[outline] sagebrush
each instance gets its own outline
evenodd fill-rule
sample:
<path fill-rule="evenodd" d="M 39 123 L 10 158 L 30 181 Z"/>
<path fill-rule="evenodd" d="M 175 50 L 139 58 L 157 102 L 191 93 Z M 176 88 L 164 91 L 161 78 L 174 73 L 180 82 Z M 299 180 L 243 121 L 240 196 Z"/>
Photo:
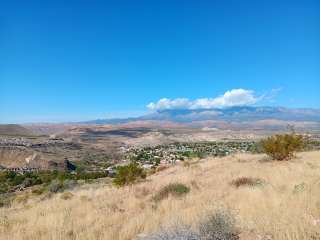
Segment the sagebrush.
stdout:
<path fill-rule="evenodd" d="M 191 226 L 182 224 L 180 225 L 177 224 L 168 228 L 163 229 L 154 234 L 153 234 L 143 239 L 148 240 L 238 240 L 240 232 L 238 230 L 236 226 L 234 217 L 228 212 L 222 211 L 217 211 L 206 216 L 196 227 L 192 228 Z"/>
<path fill-rule="evenodd" d="M 291 159 L 294 155 L 294 153 L 303 149 L 305 141 L 303 136 L 295 134 L 291 133 L 293 134 L 278 134 L 267 138 L 262 140 L 261 141 L 260 143 L 264 153 L 265 153 L 270 156 L 273 160 L 279 160 L 277 161 L 287 160 Z"/>

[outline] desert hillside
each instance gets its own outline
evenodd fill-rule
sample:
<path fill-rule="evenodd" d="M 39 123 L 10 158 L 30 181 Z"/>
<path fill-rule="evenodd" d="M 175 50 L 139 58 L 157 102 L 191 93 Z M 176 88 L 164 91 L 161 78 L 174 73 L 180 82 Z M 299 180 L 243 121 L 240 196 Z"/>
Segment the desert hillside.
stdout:
<path fill-rule="evenodd" d="M 111 185 L 108 179 L 89 185 L 85 184 L 73 190 L 51 196 L 39 195 L 29 192 L 23 193 L 12 203 L 11 207 L 0 209 L 0 233 L 1 239 L 30 239 L 34 240 L 43 239 L 121 239 L 125 240 L 134 239 L 142 239 L 150 234 L 174 225 L 186 225 L 196 226 L 205 215 L 218 211 L 227 211 L 235 217 L 237 227 L 241 233 L 239 238 L 244 240 L 257 239 L 320 239 L 320 151 L 299 153 L 292 161 L 275 162 L 269 161 L 265 155 L 236 154 L 222 158 L 208 158 L 182 165 L 174 166 L 151 175 L 144 181 L 128 187 L 118 188 Z M 179 197 L 169 194 L 156 199 L 161 189 L 171 183 L 182 183 L 189 187 L 191 191 Z"/>
<path fill-rule="evenodd" d="M 20 136 L 30 136 L 34 135 L 32 131 L 26 128 L 16 124 L 0 124 L 0 135 Z"/>

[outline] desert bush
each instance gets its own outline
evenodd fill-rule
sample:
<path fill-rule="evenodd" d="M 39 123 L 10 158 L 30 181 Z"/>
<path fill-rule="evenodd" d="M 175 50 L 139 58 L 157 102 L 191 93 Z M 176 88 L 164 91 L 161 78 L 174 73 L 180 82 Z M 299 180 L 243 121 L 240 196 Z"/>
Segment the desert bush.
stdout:
<path fill-rule="evenodd" d="M 0 195 L 0 208 L 3 207 L 9 207 L 11 204 L 12 199 L 9 197 L 5 195 Z"/>
<path fill-rule="evenodd" d="M 197 240 L 201 239 L 199 235 L 196 231 L 192 230 L 190 226 L 184 225 L 177 225 L 166 229 L 160 230 L 160 231 L 145 238 L 142 239 L 147 240 Z"/>
<path fill-rule="evenodd" d="M 51 184 L 53 189 L 53 185 L 57 186 L 57 181 L 66 185 L 65 187 L 71 189 L 71 185 L 75 186 L 77 180 L 81 180 L 88 181 L 92 179 L 107 177 L 108 174 L 103 172 L 92 172 L 86 173 L 86 172 L 74 174 L 69 172 L 49 171 L 50 170 L 45 171 L 30 172 L 22 174 L 11 171 L 0 172 L 0 193 L 6 193 L 14 191 L 18 188 L 26 188 L 42 184 L 46 186 Z"/>
<path fill-rule="evenodd" d="M 77 182 L 76 180 L 72 180 L 68 179 L 63 181 L 64 180 L 53 179 L 47 187 L 49 191 L 49 192 L 54 193 L 61 192 L 68 189 L 72 189 L 76 187 L 77 186 Z"/>
<path fill-rule="evenodd" d="M 170 196 L 178 197 L 182 196 L 186 194 L 190 191 L 190 188 L 183 184 L 179 183 L 170 183 L 162 188 L 153 198 L 154 201 L 160 201 Z"/>
<path fill-rule="evenodd" d="M 304 145 L 304 140 L 303 136 L 292 133 L 292 134 L 280 134 L 269 137 L 265 139 L 260 142 L 263 152 L 270 156 L 273 160 L 279 160 L 277 161 L 287 160 L 291 159 L 294 155 L 294 153 L 303 149 Z"/>
<path fill-rule="evenodd" d="M 240 232 L 238 230 L 235 223 L 235 220 L 231 214 L 223 211 L 219 211 L 205 217 L 194 229 L 188 225 L 179 225 L 177 224 L 171 227 L 163 229 L 152 235 L 142 238 L 145 240 L 238 240 Z"/>
<path fill-rule="evenodd" d="M 66 200 L 67 200 L 71 199 L 74 195 L 70 192 L 65 192 L 61 194 L 61 199 Z"/>
<path fill-rule="evenodd" d="M 148 176 L 152 175 L 156 173 L 156 169 L 154 168 L 152 168 L 148 170 L 147 173 Z"/>
<path fill-rule="evenodd" d="M 31 194 L 40 195 L 45 192 L 45 187 L 43 186 L 37 186 L 33 188 L 31 192 L 33 193 Z"/>
<path fill-rule="evenodd" d="M 144 170 L 136 163 L 132 163 L 130 164 L 125 166 L 121 166 L 117 168 L 117 172 L 113 181 L 114 184 L 118 186 L 123 186 L 128 184 L 132 184 L 136 181 L 140 179 L 144 179 L 146 178 L 146 174 Z"/>
<path fill-rule="evenodd" d="M 201 222 L 200 221 L 199 227 L 200 239 L 203 240 L 235 240 L 239 239 L 239 232 L 236 226 L 235 221 L 235 220 L 231 214 L 227 212 L 221 211 L 219 211 L 209 215 Z"/>
<path fill-rule="evenodd" d="M 240 177 L 232 181 L 231 182 L 230 184 L 238 188 L 238 187 L 245 186 L 250 186 L 252 187 L 263 184 L 263 182 L 262 180 L 258 178 L 244 177 Z"/>
<path fill-rule="evenodd" d="M 0 173 L 0 193 L 5 193 L 15 191 L 19 186 L 19 188 L 23 188 L 30 187 L 35 185 L 42 184 L 41 180 L 35 173 L 31 173 L 19 174 L 15 172 L 11 171 L 5 171 Z"/>
<path fill-rule="evenodd" d="M 24 178 L 23 183 L 22 181 L 22 186 L 26 188 L 27 187 L 28 187 L 41 184 L 43 182 L 36 176 L 32 177 L 28 177 Z"/>
<path fill-rule="evenodd" d="M 48 185 L 48 190 L 53 193 L 56 193 L 63 190 L 64 187 L 63 182 L 64 181 L 54 180 Z"/>
<path fill-rule="evenodd" d="M 78 184 L 76 180 L 68 179 L 64 181 L 63 182 L 63 187 L 65 190 L 67 189 L 71 190 L 69 189 L 74 189 Z"/>

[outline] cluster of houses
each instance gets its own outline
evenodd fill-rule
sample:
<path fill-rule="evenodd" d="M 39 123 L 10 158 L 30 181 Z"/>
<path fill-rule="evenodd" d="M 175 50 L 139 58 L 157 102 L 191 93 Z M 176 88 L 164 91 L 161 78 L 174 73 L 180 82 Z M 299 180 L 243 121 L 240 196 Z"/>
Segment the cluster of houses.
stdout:
<path fill-rule="evenodd" d="M 155 164 L 173 164 L 177 162 L 182 161 L 189 158 L 196 157 L 200 158 L 206 156 L 225 156 L 237 152 L 249 152 L 255 142 L 233 141 L 235 142 L 212 142 L 190 143 L 176 143 L 165 145 L 161 145 L 153 147 L 146 147 L 142 148 L 132 147 L 127 149 L 126 156 L 127 161 L 135 161 L 140 163 L 147 168 Z"/>
<path fill-rule="evenodd" d="M 32 147 L 32 148 L 44 146 L 57 145 L 66 144 L 66 143 L 63 139 L 59 138 L 54 138 L 56 139 L 51 138 L 44 140 L 38 140 L 36 141 L 21 137 L 6 137 L 0 136 L 0 146 L 17 146 Z"/>
<path fill-rule="evenodd" d="M 32 142 L 29 141 L 24 138 L 17 138 L 9 137 L 11 138 L 4 137 L 0 137 L 0 147 L 1 145 L 4 146 L 21 146 L 30 147 L 32 146 Z"/>
<path fill-rule="evenodd" d="M 20 174 L 24 174 L 26 173 L 38 171 L 40 170 L 39 168 L 23 167 L 19 167 L 7 168 L 5 167 L 0 165 L 0 172 L 15 172 Z"/>

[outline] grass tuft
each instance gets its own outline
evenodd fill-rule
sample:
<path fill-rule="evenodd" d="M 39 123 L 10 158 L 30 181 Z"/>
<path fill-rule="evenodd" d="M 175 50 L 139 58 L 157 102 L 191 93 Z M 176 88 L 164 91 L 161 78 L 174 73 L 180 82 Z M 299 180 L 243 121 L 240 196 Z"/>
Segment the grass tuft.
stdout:
<path fill-rule="evenodd" d="M 247 186 L 252 187 L 258 186 L 263 184 L 263 180 L 262 180 L 258 178 L 244 177 L 240 177 L 232 181 L 231 182 L 230 184 L 238 188 L 243 186 Z"/>
<path fill-rule="evenodd" d="M 153 198 L 154 201 L 160 201 L 170 196 L 179 197 L 186 195 L 190 190 L 190 188 L 183 184 L 179 183 L 170 183 L 162 188 Z"/>
<path fill-rule="evenodd" d="M 73 198 L 74 195 L 70 192 L 63 192 L 61 195 L 61 199 L 65 200 L 69 200 L 69 199 Z"/>

